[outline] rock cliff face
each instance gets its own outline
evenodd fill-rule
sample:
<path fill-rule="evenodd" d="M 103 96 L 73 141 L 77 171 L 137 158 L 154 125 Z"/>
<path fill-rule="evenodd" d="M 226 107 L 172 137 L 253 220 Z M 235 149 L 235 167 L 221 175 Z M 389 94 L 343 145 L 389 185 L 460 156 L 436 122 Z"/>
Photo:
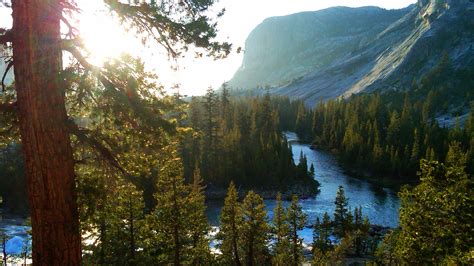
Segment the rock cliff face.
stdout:
<path fill-rule="evenodd" d="M 305 12 L 282 17 L 274 17 L 265 20 L 251 32 L 246 42 L 245 53 L 242 65 L 229 83 L 233 88 L 246 89 L 271 86 L 270 92 L 305 99 L 309 105 L 315 104 L 320 98 L 327 99 L 366 91 L 407 88 L 414 80 L 419 78 L 437 64 L 444 53 L 448 53 L 455 68 L 472 67 L 474 63 L 474 0 L 426 0 L 399 10 L 387 10 L 375 7 L 350 8 L 344 7 L 336 7 L 314 12 Z"/>

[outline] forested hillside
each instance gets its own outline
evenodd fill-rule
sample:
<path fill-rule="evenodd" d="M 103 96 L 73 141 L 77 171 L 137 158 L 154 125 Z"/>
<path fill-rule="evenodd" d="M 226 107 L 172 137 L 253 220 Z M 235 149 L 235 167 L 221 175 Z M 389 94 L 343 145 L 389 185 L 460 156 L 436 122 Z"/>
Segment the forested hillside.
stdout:
<path fill-rule="evenodd" d="M 474 117 L 473 70 L 454 71 L 446 55 L 432 70 L 423 77 L 419 83 L 414 82 L 411 87 L 401 91 L 355 95 L 346 100 L 340 99 L 321 102 L 313 109 L 307 109 L 302 101 L 293 103 L 300 106 L 296 110 L 294 106 L 291 111 L 284 111 L 294 116 L 287 121 L 295 121 L 295 124 L 284 125 L 294 129 L 303 138 L 314 143 L 316 147 L 329 150 L 337 155 L 343 165 L 361 176 L 385 177 L 399 183 L 415 181 L 420 159 L 444 161 L 450 144 L 457 142 L 467 154 L 467 172 L 474 173 Z"/>

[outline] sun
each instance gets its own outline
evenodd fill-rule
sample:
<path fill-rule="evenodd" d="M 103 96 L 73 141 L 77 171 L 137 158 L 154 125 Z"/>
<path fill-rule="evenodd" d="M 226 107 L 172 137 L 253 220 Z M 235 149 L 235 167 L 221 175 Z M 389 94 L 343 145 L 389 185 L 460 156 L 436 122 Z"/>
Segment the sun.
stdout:
<path fill-rule="evenodd" d="M 78 19 L 80 35 L 89 54 L 88 59 L 93 65 L 101 66 L 110 59 L 116 58 L 125 53 L 136 55 L 142 51 L 143 47 L 138 39 L 134 37 L 131 33 L 125 31 L 122 25 L 103 8 L 105 7 L 93 3 L 94 1 L 82 1 L 81 7 L 82 11 Z"/>

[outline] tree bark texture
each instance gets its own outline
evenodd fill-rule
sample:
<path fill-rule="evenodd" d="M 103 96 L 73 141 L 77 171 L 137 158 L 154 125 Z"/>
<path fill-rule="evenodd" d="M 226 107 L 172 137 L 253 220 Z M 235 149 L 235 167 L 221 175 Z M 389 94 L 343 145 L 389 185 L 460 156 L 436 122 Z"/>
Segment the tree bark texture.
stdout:
<path fill-rule="evenodd" d="M 13 56 L 19 120 L 22 145 L 25 161 L 32 228 L 33 245 L 32 249 L 33 263 L 37 265 L 81 265 L 81 240 L 75 186 L 74 162 L 67 124 L 67 117 L 65 105 L 65 87 L 61 80 L 62 60 L 60 25 L 62 13 L 61 0 L 12 0 L 13 16 Z"/>

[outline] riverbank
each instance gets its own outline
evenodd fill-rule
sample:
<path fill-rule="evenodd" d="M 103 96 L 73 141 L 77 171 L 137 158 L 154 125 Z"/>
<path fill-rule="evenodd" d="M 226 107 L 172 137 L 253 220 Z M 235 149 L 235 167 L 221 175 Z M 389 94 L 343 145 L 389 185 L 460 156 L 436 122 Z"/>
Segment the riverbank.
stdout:
<path fill-rule="evenodd" d="M 297 195 L 299 199 L 305 199 L 314 198 L 318 194 L 319 190 L 319 183 L 317 181 L 313 184 L 295 184 L 287 188 L 282 190 L 274 189 L 262 189 L 256 188 L 252 189 L 246 188 L 237 188 L 239 195 L 239 197 L 244 198 L 247 193 L 251 190 L 258 194 L 264 199 L 275 199 L 278 193 L 281 193 L 282 199 L 285 200 L 291 200 L 293 195 Z M 223 188 L 211 186 L 207 186 L 205 192 L 206 200 L 221 200 L 225 198 L 227 194 L 227 188 Z"/>
<path fill-rule="evenodd" d="M 336 158 L 337 162 L 342 169 L 344 173 L 351 177 L 370 182 L 372 184 L 382 187 L 389 188 L 397 192 L 399 192 L 404 185 L 415 185 L 418 183 L 418 179 L 414 180 L 410 180 L 405 177 L 394 178 L 392 177 L 376 175 L 367 171 L 363 171 L 342 162 L 340 158 L 338 153 L 320 146 L 306 142 L 298 141 L 298 143 L 310 146 L 310 150 L 324 152 L 330 154 Z"/>
<path fill-rule="evenodd" d="M 407 180 L 402 178 L 398 180 L 393 178 L 387 177 L 381 177 L 377 175 L 371 174 L 367 172 L 363 172 L 345 165 L 338 160 L 339 163 L 343 169 L 346 174 L 358 179 L 367 181 L 378 186 L 392 189 L 394 191 L 399 192 L 403 186 L 408 185 L 416 185 L 418 182 Z"/>

